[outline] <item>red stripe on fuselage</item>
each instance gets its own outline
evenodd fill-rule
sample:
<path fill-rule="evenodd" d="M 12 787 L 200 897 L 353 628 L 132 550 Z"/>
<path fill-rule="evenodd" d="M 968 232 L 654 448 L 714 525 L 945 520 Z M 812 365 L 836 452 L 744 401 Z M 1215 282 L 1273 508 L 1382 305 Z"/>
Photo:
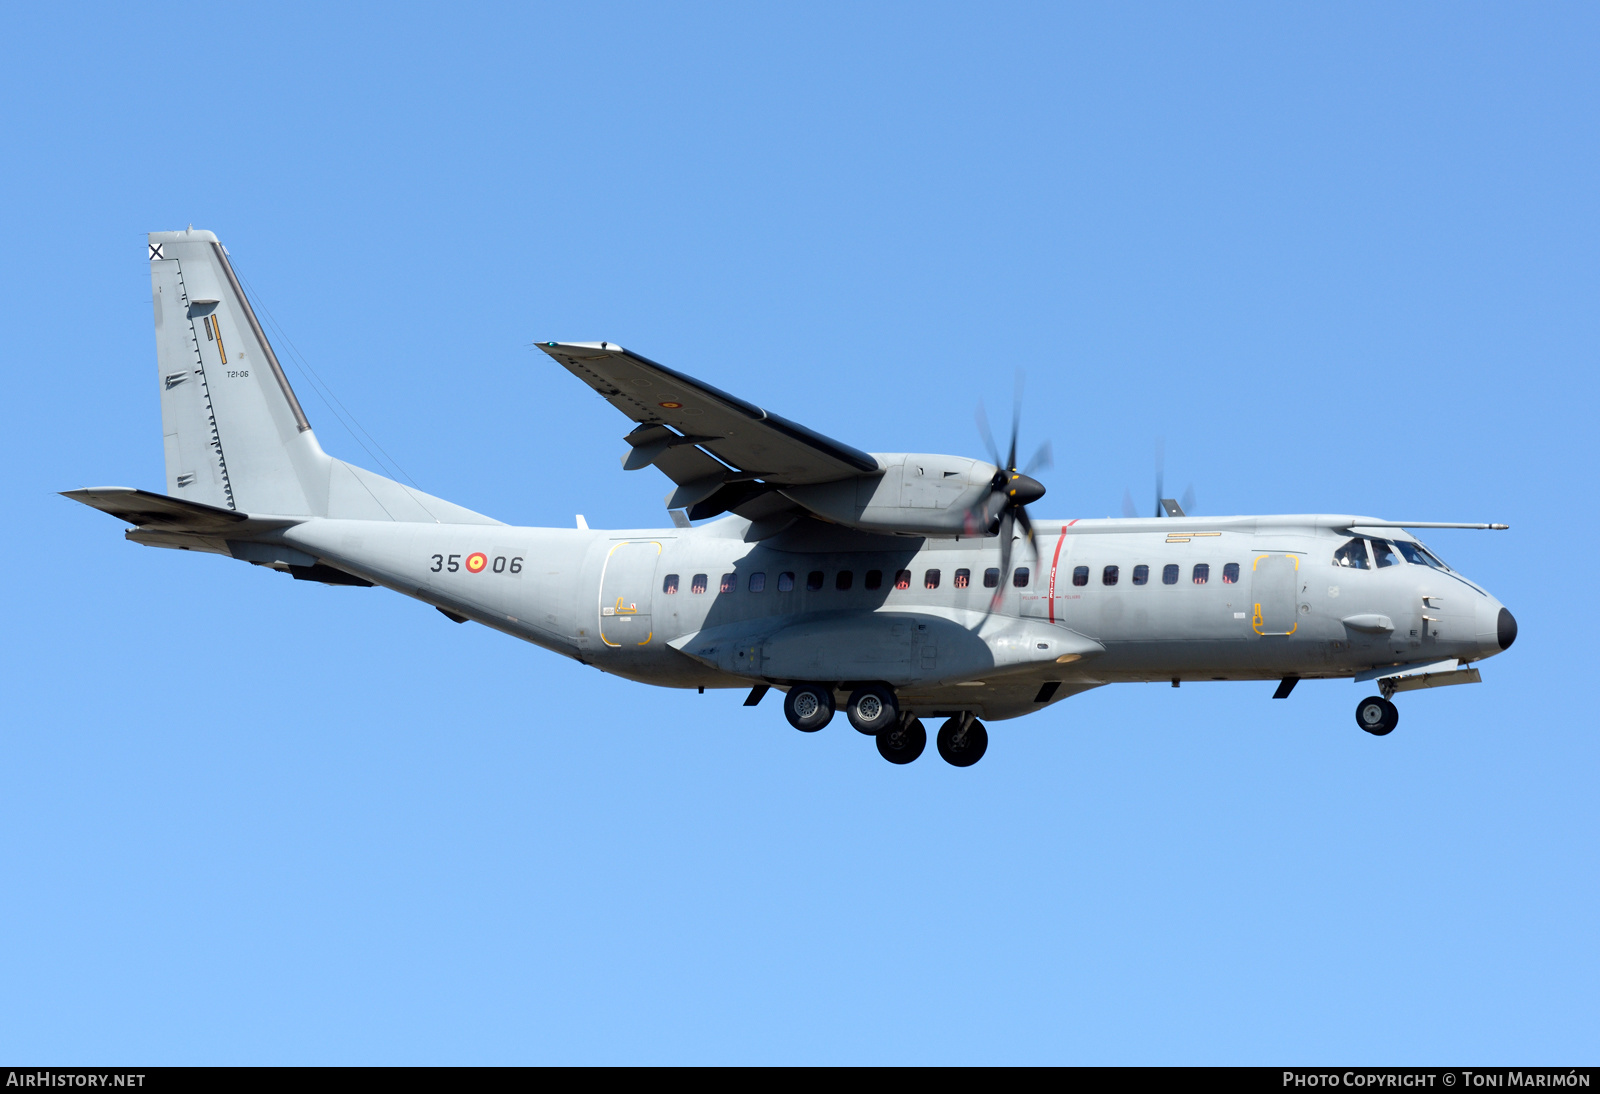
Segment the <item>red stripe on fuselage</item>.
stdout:
<path fill-rule="evenodd" d="M 1067 525 L 1063 526 L 1058 536 L 1058 541 L 1054 552 L 1048 585 L 1048 595 L 1049 599 L 1048 610 L 1049 623 L 1055 623 L 1054 607 L 1057 569 L 1064 538 L 1065 528 L 1077 523 L 1077 518 Z"/>

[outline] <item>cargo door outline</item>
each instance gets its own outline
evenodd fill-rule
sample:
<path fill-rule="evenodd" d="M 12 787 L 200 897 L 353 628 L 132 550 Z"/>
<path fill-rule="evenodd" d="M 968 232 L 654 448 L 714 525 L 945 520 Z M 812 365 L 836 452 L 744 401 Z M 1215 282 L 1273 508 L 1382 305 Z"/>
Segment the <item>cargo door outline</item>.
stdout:
<path fill-rule="evenodd" d="M 653 637 L 651 602 L 656 565 L 663 547 L 656 541 L 620 541 L 608 551 L 601 577 L 598 610 L 600 638 L 607 647 L 646 646 Z M 641 628 L 646 632 L 641 641 L 637 633 Z"/>
<path fill-rule="evenodd" d="M 1252 566 L 1252 593 L 1253 607 L 1251 627 L 1258 636 L 1290 636 L 1299 628 L 1296 611 L 1299 556 L 1287 554 L 1261 554 L 1256 557 Z"/>

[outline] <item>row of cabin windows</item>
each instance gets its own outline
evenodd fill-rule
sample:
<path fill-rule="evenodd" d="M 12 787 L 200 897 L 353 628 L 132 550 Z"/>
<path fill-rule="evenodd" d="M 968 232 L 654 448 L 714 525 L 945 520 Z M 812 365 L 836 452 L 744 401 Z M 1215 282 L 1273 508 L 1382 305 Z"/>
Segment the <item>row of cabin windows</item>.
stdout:
<path fill-rule="evenodd" d="M 884 571 L 871 569 L 864 574 L 863 588 L 869 591 L 881 589 L 884 579 Z M 853 571 L 845 570 L 835 573 L 834 588 L 840 592 L 852 589 L 854 581 Z M 926 569 L 923 576 L 924 589 L 939 589 L 943 574 L 941 569 Z M 805 588 L 809 591 L 820 591 L 825 585 L 824 571 L 813 571 L 806 575 Z M 768 577 L 763 571 L 749 574 L 748 588 L 751 593 L 764 592 Z M 893 587 L 897 590 L 908 590 L 912 583 L 912 571 L 905 569 L 894 572 Z M 795 588 L 796 575 L 793 571 L 778 574 L 777 587 L 778 592 L 789 592 Z M 1013 572 L 1011 584 L 1017 588 L 1027 588 L 1030 580 L 1030 568 L 1019 567 Z M 954 572 L 954 588 L 963 589 L 971 587 L 971 569 L 961 568 Z M 984 588 L 997 588 L 1000 581 L 1000 569 L 988 567 L 983 574 L 982 583 Z M 690 593 L 704 594 L 708 587 L 708 574 L 694 574 L 690 583 Z M 737 573 L 726 573 L 720 578 L 719 593 L 732 593 L 737 588 Z M 680 587 L 680 574 L 667 574 L 664 579 L 662 589 L 664 594 L 676 594 Z"/>
<path fill-rule="evenodd" d="M 1212 568 L 1207 562 L 1193 565 L 1191 572 L 1191 582 L 1198 585 L 1209 583 Z M 1108 565 L 1101 570 L 1101 581 L 1104 586 L 1116 586 L 1120 579 L 1120 566 Z M 1132 568 L 1131 583 L 1137 586 L 1147 585 L 1150 575 L 1150 566 L 1140 564 Z M 1240 564 L 1228 563 L 1222 567 L 1222 584 L 1236 584 L 1240 577 Z M 1177 564 L 1168 564 L 1163 567 L 1162 584 L 1173 585 L 1179 583 L 1181 567 Z M 1088 586 L 1090 577 L 1090 567 L 1078 566 L 1073 569 L 1072 582 L 1073 586 Z"/>

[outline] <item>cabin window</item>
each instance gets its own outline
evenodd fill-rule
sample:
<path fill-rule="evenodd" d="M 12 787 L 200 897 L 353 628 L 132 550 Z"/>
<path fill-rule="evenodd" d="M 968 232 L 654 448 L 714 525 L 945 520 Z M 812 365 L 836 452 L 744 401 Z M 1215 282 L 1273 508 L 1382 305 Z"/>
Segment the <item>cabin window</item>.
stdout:
<path fill-rule="evenodd" d="M 1373 539 L 1369 541 L 1377 568 L 1383 568 L 1398 564 L 1400 560 L 1387 542 L 1379 539 Z"/>
<path fill-rule="evenodd" d="M 849 570 L 844 570 L 837 573 L 835 586 L 838 591 L 846 591 L 852 588 L 853 580 L 853 572 Z"/>
<path fill-rule="evenodd" d="M 1087 586 L 1089 578 L 1089 568 L 1086 566 L 1078 566 L 1073 570 L 1072 582 L 1074 586 Z"/>
<path fill-rule="evenodd" d="M 665 576 L 663 584 L 663 593 L 670 595 L 678 593 L 680 578 L 678 574 L 669 574 Z"/>
<path fill-rule="evenodd" d="M 1019 588 L 1026 588 L 1030 580 L 1030 567 L 1017 567 L 1013 574 L 1012 581 L 1013 586 Z"/>
<path fill-rule="evenodd" d="M 925 579 L 924 577 L 925 588 L 930 590 L 939 588 L 941 574 L 939 569 L 929 569 L 925 571 Z"/>
<path fill-rule="evenodd" d="M 816 591 L 822 589 L 824 582 L 824 573 L 821 571 L 813 571 L 807 574 L 806 589 L 809 591 Z"/>
<path fill-rule="evenodd" d="M 1222 581 L 1226 584 L 1234 584 L 1238 583 L 1240 575 L 1240 567 L 1238 563 L 1228 563 L 1223 567 Z"/>
<path fill-rule="evenodd" d="M 700 573 L 694 575 L 691 582 L 691 594 L 703 594 L 707 591 L 708 585 L 708 574 Z"/>
<path fill-rule="evenodd" d="M 726 573 L 721 576 L 719 587 L 719 593 L 725 594 L 733 592 L 736 587 L 736 573 Z"/>
<path fill-rule="evenodd" d="M 1102 574 L 1102 584 L 1108 586 L 1114 586 L 1118 583 L 1119 577 L 1119 567 L 1115 565 L 1109 565 L 1104 567 Z"/>
<path fill-rule="evenodd" d="M 1333 554 L 1333 565 L 1346 568 L 1369 569 L 1369 561 L 1364 539 L 1355 538 L 1348 541 Z"/>
<path fill-rule="evenodd" d="M 1000 574 L 998 568 L 991 567 L 986 569 L 984 573 L 983 584 L 985 588 L 993 588 L 998 587 Z"/>
<path fill-rule="evenodd" d="M 1140 586 L 1147 584 L 1149 577 L 1149 566 L 1140 564 L 1134 567 L 1131 580 L 1133 585 Z"/>
<path fill-rule="evenodd" d="M 909 589 L 911 582 L 911 571 L 907 569 L 896 570 L 894 584 L 894 588 L 898 590 L 904 590 Z"/>
<path fill-rule="evenodd" d="M 1209 564 L 1195 564 L 1192 571 L 1192 582 L 1197 585 L 1207 583 L 1209 579 Z"/>
<path fill-rule="evenodd" d="M 884 573 L 880 570 L 869 570 L 864 577 L 864 589 L 871 591 L 881 588 Z"/>
<path fill-rule="evenodd" d="M 970 587 L 970 569 L 963 568 L 956 571 L 954 577 L 954 587 L 958 589 L 964 589 Z"/>
<path fill-rule="evenodd" d="M 780 592 L 784 592 L 793 591 L 795 584 L 795 574 L 792 572 L 784 572 L 779 575 L 776 589 Z"/>
<path fill-rule="evenodd" d="M 1179 580 L 1180 567 L 1176 564 L 1166 564 L 1163 569 L 1163 583 L 1167 585 L 1175 585 Z"/>
<path fill-rule="evenodd" d="M 764 591 L 766 580 L 766 576 L 764 572 L 756 572 L 751 574 L 748 586 L 750 592 L 757 593 Z"/>

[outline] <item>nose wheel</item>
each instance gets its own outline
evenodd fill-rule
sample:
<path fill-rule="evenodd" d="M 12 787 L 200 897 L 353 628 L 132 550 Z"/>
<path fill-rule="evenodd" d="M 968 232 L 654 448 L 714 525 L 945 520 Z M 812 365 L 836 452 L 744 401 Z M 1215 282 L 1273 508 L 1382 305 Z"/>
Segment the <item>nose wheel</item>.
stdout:
<path fill-rule="evenodd" d="M 1379 696 L 1373 696 L 1362 700 L 1356 709 L 1355 717 L 1358 724 L 1365 731 L 1376 736 L 1388 735 L 1398 725 L 1399 711 L 1391 701 Z"/>

